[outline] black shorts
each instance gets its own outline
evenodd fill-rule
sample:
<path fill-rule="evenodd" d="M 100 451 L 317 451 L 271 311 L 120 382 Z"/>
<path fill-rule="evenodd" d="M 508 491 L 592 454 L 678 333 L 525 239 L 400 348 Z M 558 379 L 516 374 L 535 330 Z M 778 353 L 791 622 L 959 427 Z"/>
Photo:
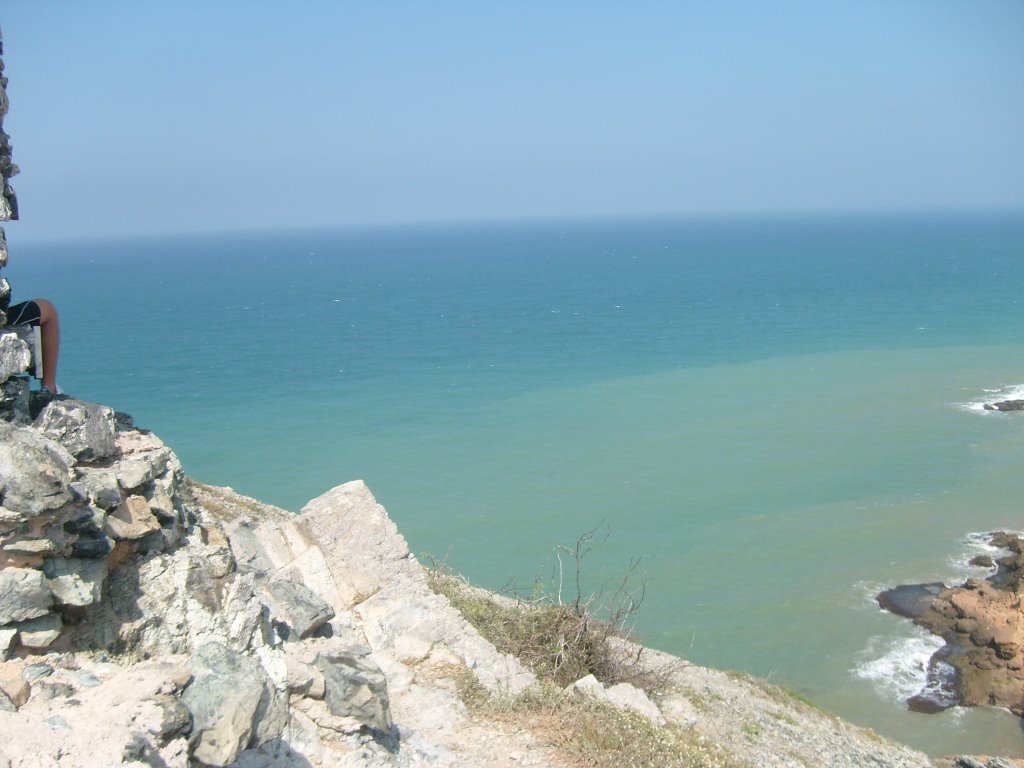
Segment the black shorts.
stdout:
<path fill-rule="evenodd" d="M 29 325 L 38 326 L 40 323 L 41 313 L 38 304 L 32 300 L 13 305 L 7 310 L 7 325 Z"/>

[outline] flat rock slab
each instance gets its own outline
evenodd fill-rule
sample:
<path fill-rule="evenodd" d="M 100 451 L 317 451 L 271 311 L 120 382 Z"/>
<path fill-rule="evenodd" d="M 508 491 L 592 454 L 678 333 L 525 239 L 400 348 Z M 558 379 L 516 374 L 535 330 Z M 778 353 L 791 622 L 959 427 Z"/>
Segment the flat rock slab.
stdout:
<path fill-rule="evenodd" d="M 902 585 L 880 593 L 877 598 L 880 607 L 894 614 L 913 619 L 919 618 L 925 613 L 932 603 L 946 587 L 942 582 L 921 584 Z"/>
<path fill-rule="evenodd" d="M 313 591 L 301 583 L 287 579 L 278 579 L 263 585 L 263 590 L 271 604 L 272 618 L 285 624 L 288 630 L 289 639 L 302 639 L 307 637 L 329 621 L 335 614 L 333 608 Z"/>

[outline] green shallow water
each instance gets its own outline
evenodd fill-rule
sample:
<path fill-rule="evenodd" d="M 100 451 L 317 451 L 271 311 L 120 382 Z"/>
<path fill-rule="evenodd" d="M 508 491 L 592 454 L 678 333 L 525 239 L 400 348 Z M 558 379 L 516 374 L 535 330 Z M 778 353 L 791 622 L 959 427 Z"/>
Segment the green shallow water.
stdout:
<path fill-rule="evenodd" d="M 371 484 L 415 549 L 440 555 L 479 584 L 499 588 L 512 578 L 528 588 L 537 572 L 550 575 L 553 544 L 572 544 L 579 533 L 605 522 L 611 538 L 586 564 L 588 590 L 625 572 L 630 558 L 640 557 L 649 587 L 636 629 L 649 643 L 707 665 L 747 671 L 791 687 L 823 707 L 936 755 L 965 750 L 1024 756 L 1020 721 L 998 710 L 961 710 L 934 716 L 910 713 L 890 690 L 855 675 L 855 668 L 878 657 L 889 644 L 918 635 L 907 621 L 882 613 L 872 601 L 879 590 L 901 583 L 962 578 L 967 533 L 1021 526 L 1024 485 L 1024 421 L 1015 414 L 979 413 L 959 406 L 982 396 L 981 385 L 1004 386 L 1022 379 L 1020 347 L 978 347 L 807 355 L 632 378 L 511 398 L 477 414 L 472 428 L 452 435 L 443 424 L 408 435 L 400 444 L 363 440 L 360 450 Z M 386 467 L 397 461 L 408 469 L 401 478 L 386 478 Z"/>

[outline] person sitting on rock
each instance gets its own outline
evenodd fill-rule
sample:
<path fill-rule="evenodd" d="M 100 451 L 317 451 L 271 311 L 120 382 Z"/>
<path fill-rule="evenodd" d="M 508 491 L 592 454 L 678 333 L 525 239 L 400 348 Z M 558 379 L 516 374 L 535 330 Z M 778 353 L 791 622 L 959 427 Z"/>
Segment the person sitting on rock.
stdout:
<path fill-rule="evenodd" d="M 60 342 L 59 318 L 55 306 L 47 299 L 38 298 L 12 305 L 7 310 L 7 324 L 12 326 L 17 325 L 26 325 L 39 326 L 41 334 L 43 376 L 42 381 L 42 394 L 51 398 L 62 393 L 56 381 Z"/>

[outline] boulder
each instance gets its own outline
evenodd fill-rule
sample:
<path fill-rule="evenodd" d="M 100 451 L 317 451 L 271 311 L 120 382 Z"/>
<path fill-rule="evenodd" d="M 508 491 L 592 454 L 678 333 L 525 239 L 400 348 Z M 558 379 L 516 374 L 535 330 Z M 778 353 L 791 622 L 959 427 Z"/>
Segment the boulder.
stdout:
<path fill-rule="evenodd" d="M 101 509 L 86 508 L 82 514 L 64 523 L 63 528 L 66 533 L 73 538 L 71 546 L 71 553 L 74 558 L 94 558 L 103 557 L 112 551 L 114 544 L 112 539 L 108 538 L 101 528 L 104 521 L 104 515 Z"/>
<path fill-rule="evenodd" d="M 115 475 L 120 486 L 127 491 L 135 489 L 152 480 L 154 476 L 154 469 L 151 462 L 142 457 L 134 457 L 118 462 L 115 468 Z"/>
<path fill-rule="evenodd" d="M 198 648 L 191 661 L 192 680 L 181 696 L 191 714 L 193 726 L 191 737 L 193 758 L 208 766 L 226 766 L 233 762 L 241 751 L 248 745 L 258 726 L 257 715 L 262 705 L 265 710 L 271 695 L 266 674 L 256 660 L 232 651 L 219 643 L 209 643 Z"/>
<path fill-rule="evenodd" d="M 0 571 L 0 625 L 33 619 L 47 614 L 53 604 L 53 596 L 42 571 L 30 568 L 6 568 Z"/>
<path fill-rule="evenodd" d="M 0 420 L 17 424 L 26 424 L 30 422 L 29 393 L 30 386 L 28 380 L 22 377 L 14 377 L 0 383 Z"/>
<path fill-rule="evenodd" d="M 47 578 L 49 587 L 57 604 L 78 607 L 87 606 L 99 601 L 101 597 L 103 583 L 107 575 L 108 565 L 105 559 L 52 558 L 45 561 L 43 571 Z"/>
<path fill-rule="evenodd" d="M 332 619 L 336 613 L 330 605 L 302 583 L 286 579 L 277 579 L 264 584 L 261 588 L 271 610 L 271 619 L 284 625 L 286 634 L 285 639 L 304 639 Z"/>
<path fill-rule="evenodd" d="M 8 509 L 22 514 L 26 519 L 58 509 L 73 500 L 71 489 L 71 469 L 74 464 L 74 458 L 60 445 L 30 428 L 0 423 L 0 503 Z"/>
<path fill-rule="evenodd" d="M 19 622 L 14 625 L 18 631 L 18 641 L 24 647 L 32 649 L 43 649 L 52 644 L 59 636 L 63 627 L 60 617 L 53 613 L 49 613 L 43 616 L 26 621 Z"/>
<path fill-rule="evenodd" d="M 31 348 L 12 331 L 2 331 L 0 335 L 0 382 L 5 382 L 12 376 L 27 371 L 32 361 Z"/>
<path fill-rule="evenodd" d="M 136 494 L 128 497 L 113 511 L 108 514 L 104 522 L 104 532 L 115 540 L 133 540 L 140 539 L 148 534 L 160 529 L 160 522 L 152 513 L 145 498 Z"/>
<path fill-rule="evenodd" d="M 83 496 L 88 498 L 95 506 L 104 510 L 112 510 L 120 504 L 123 498 L 117 478 L 112 471 L 105 469 L 95 469 L 84 467 L 78 467 L 76 484 Z"/>
<path fill-rule="evenodd" d="M 42 433 L 61 444 L 80 461 L 93 461 L 114 455 L 117 451 L 114 416 L 112 408 L 79 400 L 53 400 L 41 411 L 34 424 Z"/>
<path fill-rule="evenodd" d="M 1002 707 L 1024 717 L 1024 611 L 1017 597 L 1024 587 L 1024 556 L 1020 553 L 1022 543 L 1018 535 L 999 532 L 989 536 L 989 544 L 1010 551 L 1010 555 L 998 559 L 998 571 L 987 579 L 968 578 L 961 586 L 943 588 L 939 585 L 910 585 L 890 590 L 878 598 L 882 607 L 913 619 L 916 623 L 943 638 L 948 644 L 934 655 L 929 665 L 929 681 L 925 693 L 910 699 L 913 708 L 933 711 L 955 705 L 985 705 Z M 924 695 L 937 690 L 942 696 Z"/>
<path fill-rule="evenodd" d="M 386 679 L 381 669 L 369 656 L 369 649 L 365 647 L 356 647 L 343 650 L 322 652 L 317 655 L 315 664 L 325 677 L 325 699 L 332 715 L 350 717 L 383 734 L 390 734 L 393 727 Z"/>

